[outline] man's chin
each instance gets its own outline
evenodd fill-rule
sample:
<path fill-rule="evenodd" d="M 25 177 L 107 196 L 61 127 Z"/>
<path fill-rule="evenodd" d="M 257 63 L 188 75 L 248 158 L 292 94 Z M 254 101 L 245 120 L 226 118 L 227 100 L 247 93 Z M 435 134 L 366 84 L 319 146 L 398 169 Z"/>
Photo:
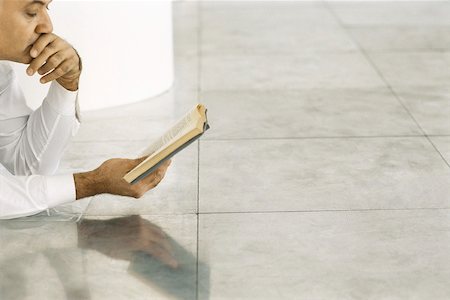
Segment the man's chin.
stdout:
<path fill-rule="evenodd" d="M 33 59 L 28 53 L 28 51 L 25 55 L 25 53 L 20 57 L 16 59 L 13 60 L 13 61 L 24 64 L 30 64 Z"/>
<path fill-rule="evenodd" d="M 7 56 L 4 58 L 2 58 L 2 59 L 13 62 L 25 64 L 30 64 L 33 59 L 29 54 L 22 53 L 20 56 Z"/>
<path fill-rule="evenodd" d="M 16 62 L 25 64 L 29 64 L 34 59 L 30 56 L 29 52 L 30 53 L 32 46 L 32 44 L 25 49 L 20 57 L 16 60 Z"/>

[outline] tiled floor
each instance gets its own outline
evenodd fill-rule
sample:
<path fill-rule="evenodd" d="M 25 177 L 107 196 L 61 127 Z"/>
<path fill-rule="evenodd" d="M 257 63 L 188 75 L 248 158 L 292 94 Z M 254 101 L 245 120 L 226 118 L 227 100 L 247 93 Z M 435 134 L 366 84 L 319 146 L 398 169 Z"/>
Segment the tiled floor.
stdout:
<path fill-rule="evenodd" d="M 0 222 L 0 299 L 302 299 L 306 300 L 365 299 L 450 299 L 450 2 L 277 2 L 203 2 L 187 1 L 173 3 L 176 77 L 173 89 L 159 97 L 124 107 L 86 113 L 79 133 L 69 148 L 61 167 L 61 172 L 92 169 L 109 157 L 132 157 L 198 100 L 207 105 L 211 127 L 202 140 L 175 157 L 164 181 L 141 199 L 101 195 L 31 217 Z"/>

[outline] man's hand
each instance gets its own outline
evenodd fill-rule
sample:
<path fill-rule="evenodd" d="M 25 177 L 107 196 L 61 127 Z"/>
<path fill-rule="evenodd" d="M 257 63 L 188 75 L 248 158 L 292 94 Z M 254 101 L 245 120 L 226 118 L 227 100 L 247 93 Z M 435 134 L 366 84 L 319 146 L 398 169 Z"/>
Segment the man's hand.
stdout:
<path fill-rule="evenodd" d="M 33 45 L 30 51 L 30 56 L 34 58 L 27 69 L 27 74 L 31 76 L 36 72 L 37 72 L 41 75 L 47 74 L 39 81 L 43 84 L 57 79 L 58 83 L 68 90 L 75 91 L 78 89 L 79 78 L 81 73 L 81 60 L 75 49 L 68 43 L 64 40 L 56 35 L 51 33 L 47 33 L 40 36 Z"/>
<path fill-rule="evenodd" d="M 106 161 L 96 169 L 90 172 L 74 174 L 75 185 L 76 189 L 76 199 L 92 196 L 97 194 L 106 193 L 131 197 L 138 198 L 142 197 L 147 191 L 157 186 L 164 177 L 171 160 L 168 160 L 152 173 L 137 183 L 132 185 L 127 182 L 122 177 L 129 171 L 146 159 L 148 157 L 143 157 L 138 159 L 111 159 Z"/>
<path fill-rule="evenodd" d="M 79 247 L 93 249 L 117 259 L 127 260 L 131 261 L 134 255 L 138 252 L 143 252 L 155 258 L 173 269 L 177 268 L 179 264 L 173 252 L 171 243 L 168 236 L 162 229 L 137 215 L 105 220 L 90 220 L 86 219 L 81 222 L 77 223 L 78 229 L 78 239 Z"/>

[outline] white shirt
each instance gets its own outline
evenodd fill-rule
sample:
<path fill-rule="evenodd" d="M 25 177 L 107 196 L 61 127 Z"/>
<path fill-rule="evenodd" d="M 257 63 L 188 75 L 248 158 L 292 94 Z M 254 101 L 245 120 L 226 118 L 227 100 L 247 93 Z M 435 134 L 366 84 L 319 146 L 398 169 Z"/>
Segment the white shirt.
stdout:
<path fill-rule="evenodd" d="M 0 219 L 7 219 L 35 214 L 52 207 L 77 200 L 76 195 L 73 174 L 54 175 L 58 167 L 64 151 L 73 135 L 77 132 L 80 125 L 78 107 L 78 91 L 73 92 L 65 89 L 56 80 L 52 81 L 47 95 L 42 104 L 37 110 L 33 111 L 26 105 L 25 98 L 20 88 L 15 74 L 10 65 L 5 61 L 0 61 Z"/>

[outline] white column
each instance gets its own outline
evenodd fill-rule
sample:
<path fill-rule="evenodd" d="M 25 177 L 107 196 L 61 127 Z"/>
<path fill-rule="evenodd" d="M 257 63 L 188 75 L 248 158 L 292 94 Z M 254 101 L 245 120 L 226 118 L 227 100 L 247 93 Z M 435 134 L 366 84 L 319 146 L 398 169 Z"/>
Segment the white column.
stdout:
<path fill-rule="evenodd" d="M 166 91 L 171 87 L 173 80 L 173 62 L 172 13 L 170 0 L 160 1 L 148 0 L 92 1 L 74 0 L 70 1 L 58 0 L 51 3 L 49 12 L 54 25 L 54 33 L 65 39 L 76 48 L 83 60 L 83 72 L 80 84 L 80 102 L 81 110 L 91 110 L 126 104 L 150 98 Z M 40 74 L 29 77 L 25 73 L 26 65 L 12 64 L 15 68 L 29 105 L 34 109 L 40 105 L 47 92 L 50 83 L 43 85 L 39 83 Z"/>

